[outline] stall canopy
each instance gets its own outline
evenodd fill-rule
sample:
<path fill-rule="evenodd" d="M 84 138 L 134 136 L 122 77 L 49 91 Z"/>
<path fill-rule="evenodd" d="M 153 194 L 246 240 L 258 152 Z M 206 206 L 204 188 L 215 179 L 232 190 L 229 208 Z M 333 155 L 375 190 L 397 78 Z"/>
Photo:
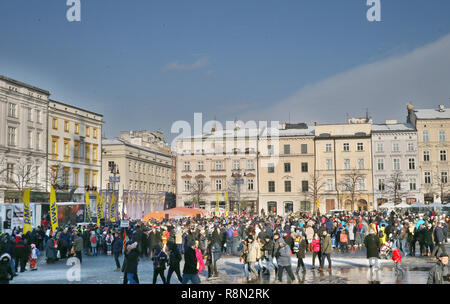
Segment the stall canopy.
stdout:
<path fill-rule="evenodd" d="M 198 209 L 181 207 L 178 207 L 170 209 L 163 211 L 158 211 L 152 212 L 144 216 L 142 220 L 143 222 L 147 222 L 152 219 L 158 220 L 159 221 L 165 218 L 165 215 L 168 214 L 170 219 L 186 217 L 194 217 L 198 214 L 202 215 L 202 216 L 207 214 L 207 211 L 203 209 Z"/>
<path fill-rule="evenodd" d="M 408 204 L 404 202 L 402 203 L 401 203 L 395 206 L 395 208 L 403 208 L 401 209 L 405 208 L 409 208 L 412 207 Z"/>
<path fill-rule="evenodd" d="M 411 207 L 416 208 L 424 208 L 428 206 L 423 203 L 417 202 L 413 204 L 412 203 Z"/>
<path fill-rule="evenodd" d="M 443 205 L 442 204 L 438 202 L 435 202 L 429 205 L 428 206 L 428 207 L 435 208 L 443 208 Z"/>

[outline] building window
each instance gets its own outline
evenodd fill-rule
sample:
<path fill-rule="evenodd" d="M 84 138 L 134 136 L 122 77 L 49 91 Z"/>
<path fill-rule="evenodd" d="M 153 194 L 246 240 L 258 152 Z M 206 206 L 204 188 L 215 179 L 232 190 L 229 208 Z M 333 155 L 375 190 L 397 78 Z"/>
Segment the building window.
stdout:
<path fill-rule="evenodd" d="M 448 173 L 446 172 L 441 172 L 441 183 L 443 184 L 447 184 L 448 182 Z"/>
<path fill-rule="evenodd" d="M 268 184 L 268 192 L 275 192 L 275 182 L 273 181 L 269 181 Z"/>
<path fill-rule="evenodd" d="M 308 163 L 306 162 L 302 162 L 301 165 L 301 171 L 304 172 L 308 172 Z"/>
<path fill-rule="evenodd" d="M 50 177 L 51 179 L 51 183 L 52 185 L 56 185 L 58 183 L 57 181 L 58 171 L 58 167 L 54 166 L 52 166 L 51 169 L 51 173 Z"/>
<path fill-rule="evenodd" d="M 439 141 L 441 142 L 445 142 L 446 140 L 446 134 L 444 130 L 440 130 L 439 133 Z"/>
<path fill-rule="evenodd" d="M 284 145 L 284 154 L 290 154 L 290 145 Z"/>
<path fill-rule="evenodd" d="M 216 190 L 222 190 L 222 180 L 216 180 L 215 182 Z"/>
<path fill-rule="evenodd" d="M 75 134 L 79 134 L 80 130 L 80 124 L 79 123 L 75 123 L 75 131 L 74 129 Z"/>
<path fill-rule="evenodd" d="M 235 170 L 239 170 L 240 168 L 240 161 L 238 160 L 234 160 L 233 163 L 233 169 Z"/>
<path fill-rule="evenodd" d="M 52 159 L 56 159 L 58 155 L 58 137 L 52 136 L 51 153 L 52 151 Z"/>
<path fill-rule="evenodd" d="M 309 185 L 307 180 L 303 180 L 302 183 L 302 192 L 308 192 L 309 190 Z"/>
<path fill-rule="evenodd" d="M 344 143 L 343 146 L 343 151 L 347 152 L 350 151 L 349 148 L 349 143 Z"/>
<path fill-rule="evenodd" d="M 415 159 L 413 158 L 409 158 L 409 170 L 415 170 Z"/>
<path fill-rule="evenodd" d="M 424 151 L 423 154 L 423 158 L 425 162 L 431 161 L 430 160 L 430 152 L 428 151 Z"/>
<path fill-rule="evenodd" d="M 269 163 L 268 166 L 268 173 L 274 173 L 274 163 Z"/>
<path fill-rule="evenodd" d="M 361 190 L 359 191 L 365 190 L 365 179 L 363 178 L 359 178 L 358 181 L 358 190 Z"/>
<path fill-rule="evenodd" d="M 36 149 L 39 150 L 41 149 L 41 134 L 42 133 L 38 132 L 36 134 Z"/>
<path fill-rule="evenodd" d="M 97 128 L 93 128 L 93 138 L 95 138 L 96 139 L 98 135 L 98 129 Z"/>
<path fill-rule="evenodd" d="M 8 145 L 11 146 L 15 146 L 16 144 L 16 128 L 12 127 L 8 127 Z"/>
<path fill-rule="evenodd" d="M 301 154 L 306 154 L 308 153 L 307 144 L 301 144 Z"/>
<path fill-rule="evenodd" d="M 253 179 L 249 179 L 247 182 L 248 186 L 248 190 L 254 190 L 254 181 Z"/>
<path fill-rule="evenodd" d="M 327 179 L 326 184 L 326 191 L 333 191 L 333 179 Z"/>
<path fill-rule="evenodd" d="M 29 108 L 27 110 L 28 117 L 28 121 L 32 122 L 33 121 L 32 118 L 32 110 L 33 109 Z"/>
<path fill-rule="evenodd" d="M 59 129 L 58 128 L 58 118 L 54 117 L 52 117 L 52 128 L 55 130 Z"/>
<path fill-rule="evenodd" d="M 62 179 L 62 181 L 64 186 L 68 186 L 69 184 L 69 172 L 70 168 L 68 167 L 64 167 L 63 169 L 62 176 L 63 174 Z"/>
<path fill-rule="evenodd" d="M 221 170 L 222 168 L 222 162 L 220 161 L 216 161 L 215 164 L 215 169 L 217 170 Z"/>
<path fill-rule="evenodd" d="M 28 148 L 31 149 L 33 148 L 33 133 L 30 129 L 28 132 Z"/>
<path fill-rule="evenodd" d="M 431 172 L 424 172 L 425 184 L 431 184 Z"/>
<path fill-rule="evenodd" d="M 325 149 L 326 147 L 325 152 L 332 152 L 332 145 L 330 144 L 326 144 Z"/>
<path fill-rule="evenodd" d="M 74 141 L 74 161 L 78 161 L 80 154 L 80 148 L 79 141 Z"/>
<path fill-rule="evenodd" d="M 189 190 L 190 192 L 190 182 L 189 180 L 185 180 L 184 183 L 184 191 L 188 192 Z"/>
<path fill-rule="evenodd" d="M 35 168 L 35 184 L 38 185 L 40 184 L 40 168 L 41 167 L 37 166 Z"/>
<path fill-rule="evenodd" d="M 16 104 L 10 103 L 8 109 L 8 116 L 12 118 L 17 118 L 17 108 Z"/>
<path fill-rule="evenodd" d="M 85 144 L 85 158 L 86 162 L 89 162 L 90 158 L 90 144 L 86 143 Z"/>
<path fill-rule="evenodd" d="M 203 171 L 204 169 L 204 165 L 203 161 L 199 161 L 198 164 L 198 171 Z"/>
<path fill-rule="evenodd" d="M 424 130 L 422 133 L 422 138 L 423 142 L 428 142 L 429 140 L 429 134 L 427 130 Z"/>
<path fill-rule="evenodd" d="M 364 163 L 364 159 L 358 159 L 358 169 L 363 170 L 365 166 Z"/>
<path fill-rule="evenodd" d="M 333 163 L 332 159 L 326 159 L 326 170 L 333 170 Z"/>
<path fill-rule="evenodd" d="M 36 121 L 37 123 L 41 123 L 41 112 L 40 110 L 36 110 Z"/>
<path fill-rule="evenodd" d="M 415 149 L 414 143 L 408 143 L 408 150 L 409 152 L 413 152 Z"/>
<path fill-rule="evenodd" d="M 70 125 L 69 121 L 65 120 L 64 123 L 64 130 L 65 132 L 69 132 L 70 130 Z"/>
<path fill-rule="evenodd" d="M 86 137 L 90 137 L 90 127 L 88 126 L 86 126 Z"/>
<path fill-rule="evenodd" d="M 68 159 L 70 155 L 70 144 L 69 139 L 64 139 L 64 159 L 67 160 L 68 160 Z"/>
<path fill-rule="evenodd" d="M 350 159 L 344 159 L 344 169 L 346 170 L 350 170 Z"/>
<path fill-rule="evenodd" d="M 274 152 L 273 145 L 268 145 L 267 147 L 268 151 L 268 155 L 274 155 Z"/>
<path fill-rule="evenodd" d="M 357 151 L 364 151 L 364 147 L 363 143 L 357 143 Z"/>
<path fill-rule="evenodd" d="M 92 174 L 92 182 L 91 186 L 96 187 L 97 185 L 97 171 L 93 171 Z"/>
<path fill-rule="evenodd" d="M 446 152 L 446 150 L 441 150 L 440 153 L 440 161 L 447 161 Z"/>
<path fill-rule="evenodd" d="M 291 164 L 289 163 L 284 163 L 284 172 L 287 173 L 291 172 Z"/>
<path fill-rule="evenodd" d="M 190 163 L 188 162 L 184 162 L 184 171 L 190 171 Z"/>
<path fill-rule="evenodd" d="M 93 160 L 94 162 L 97 161 L 98 158 L 97 157 L 98 146 L 97 145 L 93 145 Z"/>
<path fill-rule="evenodd" d="M 7 183 L 12 183 L 13 181 L 14 168 L 14 164 L 12 163 L 8 163 L 7 166 L 6 179 Z"/>
<path fill-rule="evenodd" d="M 291 192 L 291 181 L 284 181 L 285 191 L 286 192 Z"/>
<path fill-rule="evenodd" d="M 383 143 L 377 143 L 377 152 L 383 152 Z"/>
<path fill-rule="evenodd" d="M 197 182 L 199 190 L 199 191 L 203 191 L 204 189 L 204 184 L 203 180 L 198 180 Z"/>
<path fill-rule="evenodd" d="M 75 168 L 73 168 L 73 185 L 74 187 L 78 187 L 79 183 L 79 169 Z"/>
<path fill-rule="evenodd" d="M 254 168 L 254 161 L 252 160 L 248 160 L 247 165 L 247 166 L 249 170 L 253 170 Z"/>
<path fill-rule="evenodd" d="M 385 186 L 384 179 L 378 179 L 378 189 L 379 191 L 383 191 L 385 190 Z"/>
<path fill-rule="evenodd" d="M 399 144 L 397 143 L 393 143 L 393 150 L 392 148 L 393 152 L 399 152 Z"/>
<path fill-rule="evenodd" d="M 301 201 L 300 204 L 300 210 L 304 212 L 307 212 L 311 210 L 311 203 L 308 201 Z"/>
<path fill-rule="evenodd" d="M 412 178 L 410 178 L 409 181 L 409 189 L 412 190 L 416 190 L 416 179 Z"/>
<path fill-rule="evenodd" d="M 394 160 L 393 158 L 393 170 L 397 170 L 396 171 L 400 170 L 400 159 L 395 158 Z"/>

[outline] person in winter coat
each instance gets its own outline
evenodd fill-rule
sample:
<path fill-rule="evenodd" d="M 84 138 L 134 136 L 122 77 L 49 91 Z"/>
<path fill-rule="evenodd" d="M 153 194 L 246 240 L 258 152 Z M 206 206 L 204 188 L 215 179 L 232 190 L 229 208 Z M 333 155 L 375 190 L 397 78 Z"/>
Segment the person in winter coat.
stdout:
<path fill-rule="evenodd" d="M 258 242 L 254 240 L 253 236 L 249 236 L 248 239 L 248 250 L 247 261 L 249 265 L 249 271 L 253 276 L 254 277 L 249 280 L 256 280 L 258 277 L 258 273 L 255 268 L 255 263 L 259 260 L 260 256 L 260 247 Z"/>
<path fill-rule="evenodd" d="M 125 257 L 124 281 L 124 283 L 135 284 L 139 284 L 139 279 L 137 273 L 139 257 L 139 252 L 137 248 L 138 243 L 136 242 L 133 243 L 129 242 L 126 248 Z"/>
<path fill-rule="evenodd" d="M 198 263 L 198 272 L 200 275 L 202 271 L 206 269 L 205 264 L 203 258 L 203 254 L 201 250 L 199 248 L 199 244 L 200 244 L 198 240 L 196 241 L 195 242 L 195 246 L 196 256 Z"/>
<path fill-rule="evenodd" d="M 308 246 L 304 235 L 298 234 L 294 244 L 293 254 L 294 253 L 296 254 L 298 259 L 296 271 L 297 275 L 299 272 L 301 266 L 303 268 L 302 273 L 306 272 L 306 268 L 304 264 L 303 260 L 305 257 L 306 251 Z"/>
<path fill-rule="evenodd" d="M 439 221 L 435 229 L 434 234 L 435 246 L 431 254 L 432 257 L 436 256 L 440 254 L 446 253 L 445 246 L 444 242 L 446 242 L 446 237 L 443 225 L 443 221 Z"/>
<path fill-rule="evenodd" d="M 11 261 L 11 256 L 7 253 L 3 253 L 0 257 L 0 284 L 9 284 L 9 280 L 10 282 L 12 280 L 14 276 L 13 272 L 11 268 L 10 259 Z"/>
<path fill-rule="evenodd" d="M 195 251 L 195 241 L 189 241 L 191 242 L 187 243 L 187 247 L 185 251 L 184 259 L 185 261 L 184 265 L 183 274 L 182 284 L 186 284 L 190 281 L 194 284 L 200 284 L 200 279 L 198 275 L 197 265 L 197 261 Z"/>
<path fill-rule="evenodd" d="M 36 271 L 37 269 L 37 268 L 38 250 L 35 244 L 31 244 L 31 252 L 29 260 L 30 266 L 30 270 L 32 271 Z"/>
<path fill-rule="evenodd" d="M 313 242 L 314 234 L 314 230 L 309 224 L 305 230 L 306 236 L 306 237 L 308 244 L 308 251 L 313 251 L 312 240 Z"/>
<path fill-rule="evenodd" d="M 92 254 L 93 256 L 97 256 L 97 247 L 98 239 L 96 234 L 94 230 L 93 232 L 92 230 L 90 238 L 90 242 L 92 250 Z"/>
<path fill-rule="evenodd" d="M 123 249 L 123 240 L 119 233 L 115 232 L 115 237 L 112 243 L 111 248 L 112 246 L 112 251 L 116 265 L 116 267 L 115 271 L 120 271 L 121 267 L 119 259 L 119 257 L 122 253 Z"/>
<path fill-rule="evenodd" d="M 167 260 L 167 256 L 164 251 L 163 251 L 159 245 L 155 245 L 154 249 L 153 250 L 153 258 L 152 256 L 153 264 L 153 284 L 156 284 L 158 274 L 160 276 L 163 282 L 163 284 L 166 284 L 166 279 L 164 273 L 164 272 L 166 268 Z"/>
<path fill-rule="evenodd" d="M 321 262 L 321 260 L 320 239 L 318 234 L 316 233 L 313 238 L 312 243 L 311 241 L 312 247 L 312 253 L 313 251 L 312 260 L 312 269 L 315 269 L 315 261 L 317 256 L 319 266 Z"/>
<path fill-rule="evenodd" d="M 79 259 L 81 265 L 82 261 L 83 243 L 84 243 L 82 238 L 77 231 L 74 231 L 74 235 L 73 250 L 75 252 L 75 256 Z"/>
<path fill-rule="evenodd" d="M 444 282 L 449 282 L 450 279 L 448 271 L 448 254 L 444 253 L 439 257 L 439 258 L 437 262 L 430 271 L 429 274 L 427 282 L 429 284 L 444 284 Z"/>
<path fill-rule="evenodd" d="M 45 249 L 46 253 L 47 261 L 48 264 L 54 263 L 56 260 L 56 250 L 55 243 L 51 235 L 49 238 L 46 243 Z"/>
<path fill-rule="evenodd" d="M 292 282 L 296 282 L 295 277 L 292 271 L 291 258 L 291 250 L 289 246 L 285 242 L 281 237 L 278 241 L 279 246 L 276 255 L 278 267 L 278 281 L 282 283 L 282 276 L 285 269 Z"/>
<path fill-rule="evenodd" d="M 366 237 L 364 241 L 365 246 L 367 251 L 367 257 L 369 260 L 370 273 L 370 277 L 369 282 L 374 283 L 379 282 L 379 256 L 380 238 L 376 235 L 374 230 L 371 228 L 369 228 L 369 233 Z M 374 280 L 373 274 L 375 268 L 375 278 Z"/>
<path fill-rule="evenodd" d="M 328 264 L 328 271 L 331 271 L 331 252 L 332 248 L 331 243 L 331 238 L 328 234 L 326 230 L 325 229 L 322 233 L 323 235 L 320 246 L 321 254 L 321 265 L 319 270 L 323 271 L 324 266 L 325 258 L 327 258 Z"/>
<path fill-rule="evenodd" d="M 278 270 L 277 264 L 274 260 L 274 242 L 268 234 L 266 234 L 265 237 L 264 243 L 262 247 L 262 250 L 264 254 L 265 266 L 265 267 L 269 273 L 269 277 L 270 275 L 270 269 L 271 265 L 274 269 L 275 276 Z"/>
<path fill-rule="evenodd" d="M 26 264 L 28 260 L 27 249 L 24 242 L 21 237 L 21 236 L 17 235 L 16 237 L 16 241 L 14 249 L 15 261 L 15 271 L 18 272 L 18 268 L 20 264 L 20 272 L 24 272 L 25 270 Z"/>
<path fill-rule="evenodd" d="M 167 281 L 166 279 L 167 284 L 170 284 L 171 277 L 173 273 L 174 271 L 176 275 L 181 284 L 182 280 L 182 277 L 180 271 L 180 263 L 182 258 L 181 253 L 180 253 L 178 244 L 172 243 L 174 242 L 168 241 L 167 246 L 169 254 L 169 258 L 168 262 L 169 268 L 167 275 Z"/>

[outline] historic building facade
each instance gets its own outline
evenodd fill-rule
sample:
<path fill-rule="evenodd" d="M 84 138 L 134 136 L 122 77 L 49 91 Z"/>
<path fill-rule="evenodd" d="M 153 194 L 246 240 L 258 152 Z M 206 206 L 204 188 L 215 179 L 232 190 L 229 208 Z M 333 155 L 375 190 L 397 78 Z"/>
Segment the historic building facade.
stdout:
<path fill-rule="evenodd" d="M 47 106 L 50 93 L 47 91 L 13 79 L 0 75 L 0 192 L 0 203 L 7 202 L 22 202 L 22 191 L 27 188 L 32 188 L 31 201 L 45 201 L 47 154 L 46 136 L 47 132 Z"/>
<path fill-rule="evenodd" d="M 373 169 L 374 197 L 375 208 L 381 207 L 386 202 L 398 203 L 405 202 L 410 204 L 423 200 L 420 196 L 420 181 L 417 138 L 417 132 L 412 124 L 406 123 L 399 123 L 394 120 L 389 120 L 384 124 L 376 124 L 372 125 L 372 152 L 373 158 L 372 165 Z"/>
<path fill-rule="evenodd" d="M 263 211 L 267 214 L 273 214 L 286 215 L 297 211 L 310 212 L 314 211 L 314 200 L 312 199 L 311 190 L 313 184 L 315 168 L 314 155 L 314 127 L 309 127 L 305 124 L 281 124 L 278 129 L 272 128 L 268 128 L 264 129 L 260 136 L 258 143 L 258 167 L 259 177 L 258 181 L 259 197 L 259 212 Z"/>
<path fill-rule="evenodd" d="M 416 109 L 411 104 L 406 107 L 408 111 L 407 122 L 413 124 L 417 131 L 419 168 L 421 177 L 420 178 L 422 198 L 425 202 L 442 201 L 450 201 L 450 185 L 449 181 L 450 167 L 449 155 L 450 151 L 450 109 L 444 105 L 440 105 L 433 109 Z"/>

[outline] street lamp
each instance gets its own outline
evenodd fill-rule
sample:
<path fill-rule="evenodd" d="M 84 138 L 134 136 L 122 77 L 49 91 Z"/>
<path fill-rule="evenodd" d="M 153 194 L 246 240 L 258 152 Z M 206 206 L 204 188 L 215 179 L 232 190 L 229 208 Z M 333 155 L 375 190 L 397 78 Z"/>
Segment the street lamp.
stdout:
<path fill-rule="evenodd" d="M 110 161 L 108 164 L 109 169 L 111 174 L 113 174 L 113 176 L 110 176 L 109 179 L 113 186 L 112 185 L 113 194 L 115 190 L 115 184 L 118 183 L 119 183 L 119 188 L 120 188 L 120 176 L 116 176 L 120 174 L 119 171 L 117 164 L 116 165 L 114 161 Z M 124 205 L 122 202 L 122 220 L 124 217 Z M 119 193 L 120 189 L 119 189 L 118 188 L 118 193 L 117 202 L 119 199 Z"/>
<path fill-rule="evenodd" d="M 240 214 L 240 185 L 244 183 L 244 179 L 241 177 L 246 177 L 246 175 L 245 171 L 243 175 L 241 175 L 241 169 L 236 169 L 234 173 L 232 173 L 231 177 L 234 178 L 234 185 L 236 185 L 237 191 L 238 214 Z"/>

